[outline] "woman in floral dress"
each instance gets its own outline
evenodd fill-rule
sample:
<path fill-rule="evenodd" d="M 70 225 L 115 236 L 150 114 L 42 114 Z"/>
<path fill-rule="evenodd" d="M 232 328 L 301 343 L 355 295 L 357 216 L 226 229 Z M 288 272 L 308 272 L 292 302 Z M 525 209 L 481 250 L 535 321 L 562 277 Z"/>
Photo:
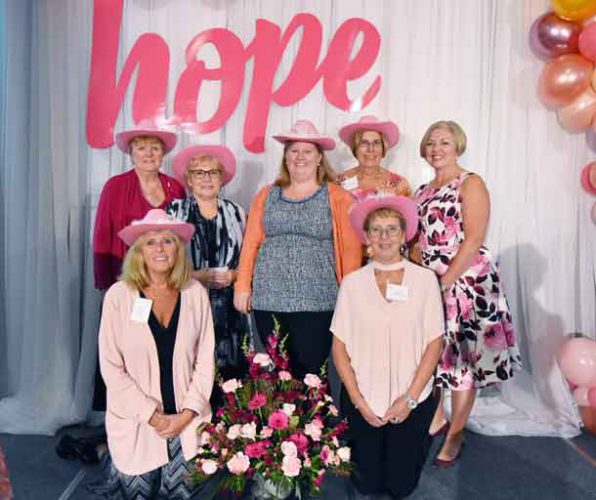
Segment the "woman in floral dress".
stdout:
<path fill-rule="evenodd" d="M 466 135 L 456 122 L 442 121 L 430 126 L 420 143 L 420 155 L 435 169 L 435 178 L 429 183 L 420 187 L 415 194 L 420 220 L 418 247 L 420 251 L 422 265 L 434 270 L 440 279 L 446 315 L 446 345 L 437 370 L 437 385 L 452 392 L 452 421 L 449 427 L 441 404 L 434 419 L 435 434 L 446 431 L 447 436 L 434 462 L 435 466 L 448 467 L 458 460 L 463 442 L 463 430 L 472 408 L 477 389 L 510 379 L 521 366 L 521 359 L 515 341 L 515 334 L 509 309 L 494 259 L 484 243 L 490 208 L 489 194 L 483 181 L 479 176 L 465 170 L 458 165 L 458 158 L 466 149 Z"/>

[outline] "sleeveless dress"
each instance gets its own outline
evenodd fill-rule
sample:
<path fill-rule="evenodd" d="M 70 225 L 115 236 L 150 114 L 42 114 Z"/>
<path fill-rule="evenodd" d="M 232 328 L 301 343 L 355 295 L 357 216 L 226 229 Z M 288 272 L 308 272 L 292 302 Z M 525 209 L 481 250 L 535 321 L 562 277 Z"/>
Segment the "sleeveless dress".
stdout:
<path fill-rule="evenodd" d="M 465 390 L 482 387 L 509 379 L 522 367 L 521 358 L 516 344 L 515 333 L 508 304 L 502 286 L 496 264 L 488 248 L 482 245 L 470 266 L 443 295 L 446 323 L 446 344 L 437 370 L 436 383 L 441 387 L 456 390 Z M 419 218 L 419 242 L 422 252 L 422 265 L 435 271 L 441 277 L 447 270 L 465 236 L 463 226 L 460 189 L 463 183 L 473 173 L 465 172 L 451 182 L 439 188 L 423 185 L 415 193 Z"/>
<path fill-rule="evenodd" d="M 373 188 L 365 189 L 360 187 L 356 184 L 350 183 L 350 179 L 356 176 L 347 177 L 344 172 L 337 176 L 336 183 L 351 193 L 357 201 L 361 200 L 372 194 L 376 194 L 380 192 L 390 192 L 396 195 L 412 197 L 412 191 L 408 179 L 393 172 L 388 172 L 388 176 L 386 180 Z"/>

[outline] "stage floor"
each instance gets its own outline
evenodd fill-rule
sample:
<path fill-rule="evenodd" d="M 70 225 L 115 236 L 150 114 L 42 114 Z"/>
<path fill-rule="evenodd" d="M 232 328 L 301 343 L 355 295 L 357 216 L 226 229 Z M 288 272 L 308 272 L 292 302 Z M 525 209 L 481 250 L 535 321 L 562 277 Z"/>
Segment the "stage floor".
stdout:
<path fill-rule="evenodd" d="M 466 436 L 466 447 L 459 464 L 451 469 L 445 470 L 432 469 L 430 462 L 440 443 L 440 439 L 436 439 L 417 490 L 410 498 L 420 500 L 480 499 L 484 500 L 499 499 L 581 500 L 596 499 L 596 437 L 585 433 L 571 440 L 552 438 L 488 437 L 468 432 Z M 0 445 L 6 454 L 15 500 L 86 500 L 94 498 L 85 488 L 85 484 L 98 479 L 99 467 L 82 466 L 77 462 L 59 460 L 54 451 L 56 438 L 43 436 L 19 436 L 0 434 Z M 340 500 L 347 497 L 345 481 L 335 478 L 327 482 L 324 498 Z"/>

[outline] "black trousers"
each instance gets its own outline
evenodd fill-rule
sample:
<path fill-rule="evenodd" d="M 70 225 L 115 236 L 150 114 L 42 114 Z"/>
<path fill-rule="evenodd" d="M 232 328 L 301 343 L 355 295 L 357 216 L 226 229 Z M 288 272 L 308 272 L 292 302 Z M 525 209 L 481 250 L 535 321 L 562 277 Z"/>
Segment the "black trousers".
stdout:
<path fill-rule="evenodd" d="M 402 498 L 411 494 L 417 486 L 431 443 L 431 439 L 428 432 L 438 401 L 432 394 L 422 402 L 410 414 L 404 422 L 397 424 L 388 423 L 378 429 L 369 425 L 351 402 L 344 387 L 342 387 L 341 402 L 343 416 L 347 417 L 349 424 L 348 439 L 352 452 L 352 459 L 355 464 L 352 481 L 357 490 L 363 494 L 388 494 L 395 498 Z"/>
<path fill-rule="evenodd" d="M 290 369 L 295 378 L 302 379 L 306 373 L 318 374 L 329 356 L 331 347 L 332 335 L 329 329 L 333 315 L 333 311 L 314 312 L 275 312 L 259 310 L 253 310 L 257 330 L 261 341 L 266 346 L 267 338 L 274 330 L 273 316 L 277 319 L 281 327 L 281 333 L 288 336 L 286 347 L 288 351 L 290 363 Z"/>

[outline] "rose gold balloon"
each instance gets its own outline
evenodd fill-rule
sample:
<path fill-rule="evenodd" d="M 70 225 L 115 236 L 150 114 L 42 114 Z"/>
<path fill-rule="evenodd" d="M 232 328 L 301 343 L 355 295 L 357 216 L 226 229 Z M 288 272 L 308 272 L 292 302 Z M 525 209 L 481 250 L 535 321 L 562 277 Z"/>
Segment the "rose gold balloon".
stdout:
<path fill-rule="evenodd" d="M 557 109 L 570 103 L 585 90 L 588 86 L 592 77 L 593 69 L 593 64 L 578 54 L 565 54 L 550 61 L 546 64 L 541 74 L 538 85 L 538 95 L 542 102 L 550 109 Z"/>
<path fill-rule="evenodd" d="M 581 26 L 579 23 L 562 19 L 552 12 L 547 12 L 535 20 L 530 30 L 529 42 L 531 48 L 536 55 L 543 59 L 548 59 L 568 53 L 578 52 L 578 41 L 581 30 Z"/>
<path fill-rule="evenodd" d="M 557 116 L 560 123 L 565 129 L 571 132 L 581 132 L 587 130 L 590 126 L 593 120 L 594 114 L 596 111 L 596 93 L 589 87 L 569 104 L 560 108 L 557 112 Z"/>

